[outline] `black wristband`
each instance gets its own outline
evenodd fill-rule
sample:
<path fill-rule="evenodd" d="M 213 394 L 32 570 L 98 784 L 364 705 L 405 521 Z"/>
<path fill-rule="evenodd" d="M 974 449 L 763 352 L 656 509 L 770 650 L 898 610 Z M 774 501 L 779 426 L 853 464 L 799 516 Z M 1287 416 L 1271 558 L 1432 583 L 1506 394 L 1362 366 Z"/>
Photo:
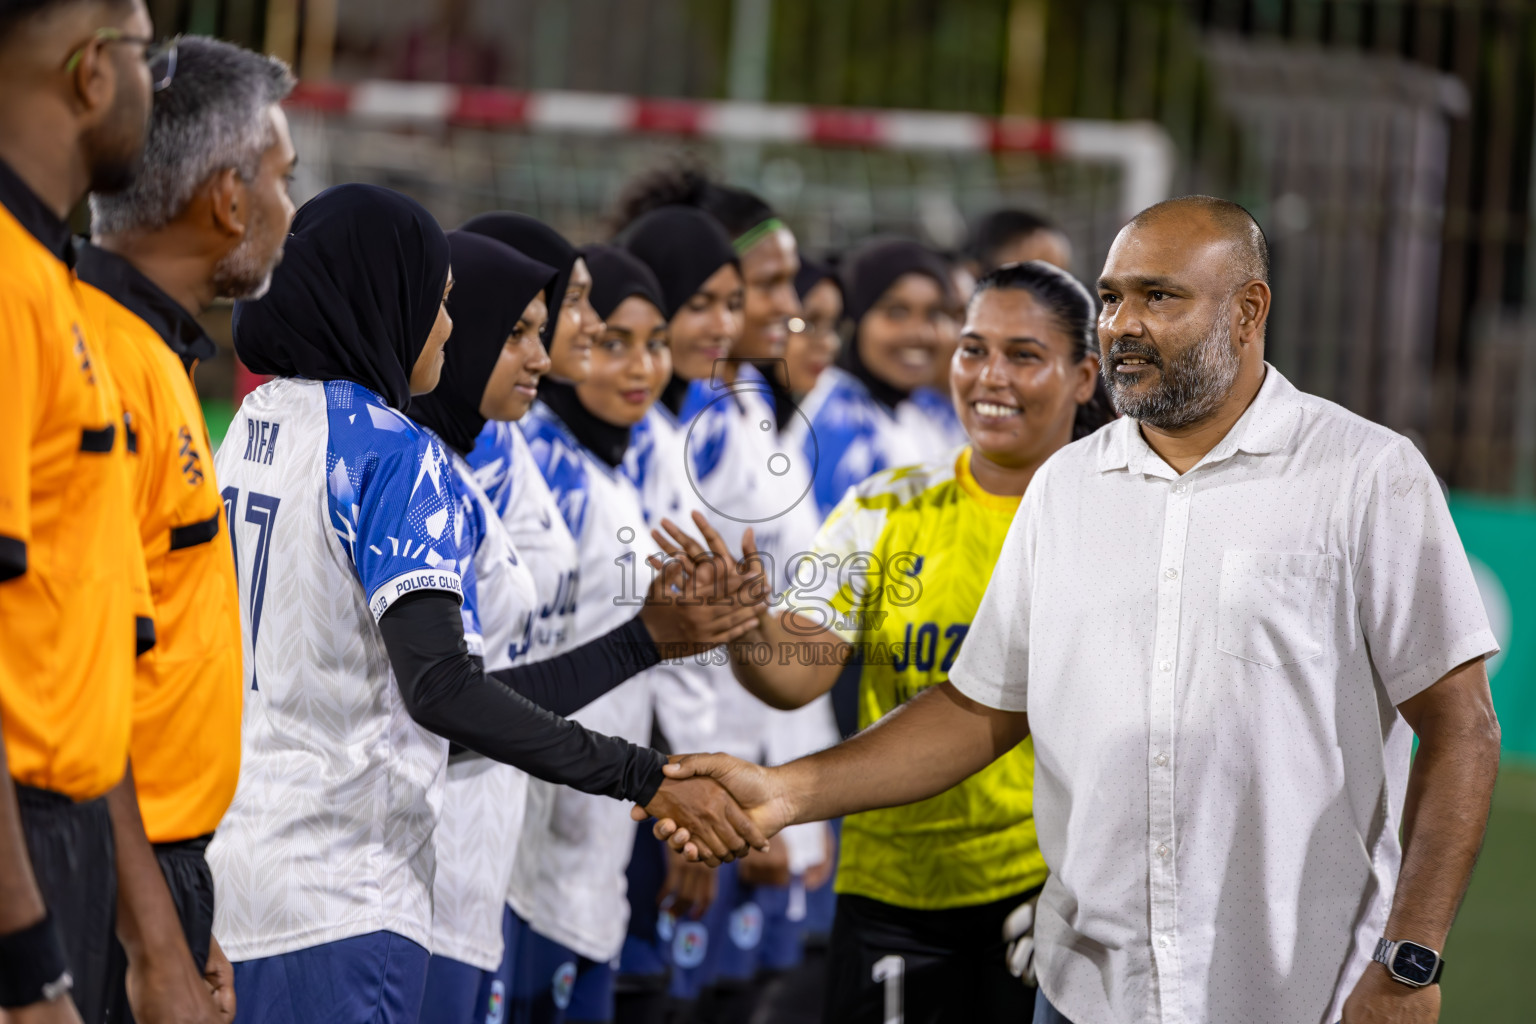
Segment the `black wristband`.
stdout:
<path fill-rule="evenodd" d="M 73 987 L 73 980 L 68 971 L 63 946 L 50 913 L 27 928 L 0 937 L 0 1008 L 10 1010 L 45 1001 L 51 1001 L 68 992 Z"/>

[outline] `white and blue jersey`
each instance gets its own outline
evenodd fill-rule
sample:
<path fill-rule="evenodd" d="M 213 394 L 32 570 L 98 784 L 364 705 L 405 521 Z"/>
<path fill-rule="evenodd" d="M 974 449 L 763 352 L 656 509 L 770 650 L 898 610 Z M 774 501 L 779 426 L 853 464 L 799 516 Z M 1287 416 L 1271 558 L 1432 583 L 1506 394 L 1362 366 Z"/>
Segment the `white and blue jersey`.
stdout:
<path fill-rule="evenodd" d="M 773 591 L 777 598 L 774 609 L 781 608 L 783 595 L 809 579 L 807 559 L 815 558 L 815 539 L 823 520 L 812 492 L 814 481 L 813 467 L 787 427 L 779 437 L 786 454 L 795 457 L 780 479 L 785 495 L 800 497 L 766 529 L 760 526 L 759 546 L 774 567 Z M 779 765 L 833 746 L 840 738 L 828 693 L 799 708 L 788 711 L 762 706 L 763 764 Z M 818 822 L 789 826 L 780 833 L 788 852 L 791 872 L 797 876 L 826 859 L 826 823 Z M 797 414 L 788 421 L 804 429 L 804 423 Z"/>
<path fill-rule="evenodd" d="M 850 488 L 884 469 L 922 462 L 922 453 L 932 447 L 915 435 L 910 422 L 902 423 L 897 414 L 874 399 L 861 381 L 838 367 L 826 369 L 801 405 L 801 416 L 793 418 L 784 435 L 785 443 L 798 446 L 808 464 L 815 466 L 814 494 L 820 515 L 825 518 Z"/>
<path fill-rule="evenodd" d="M 528 776 L 521 770 L 470 752 L 450 759 L 441 815 L 434 839 L 437 850 L 437 869 L 433 885 L 432 953 L 486 970 L 494 970 L 501 961 L 503 946 L 502 919 L 517 843 L 523 824 Z M 475 576 L 476 615 L 482 631 L 485 670 L 493 672 L 528 658 L 540 603 L 531 571 L 512 542 L 498 514 L 462 457 L 451 453 L 451 471 Z"/>
<path fill-rule="evenodd" d="M 207 852 L 217 885 L 215 930 L 230 959 L 245 962 L 378 931 L 390 931 L 429 948 L 432 922 L 433 834 L 440 812 L 448 743 L 413 722 L 404 705 L 376 622 L 397 599 L 427 589 L 463 598 L 466 632 L 478 644 L 473 567 L 463 546 L 466 533 L 447 455 L 431 436 L 360 384 L 279 378 L 247 395 L 216 458 L 238 564 L 245 674 L 241 772 L 236 796 Z"/>
<path fill-rule="evenodd" d="M 631 442 L 622 465 L 623 471 L 639 490 L 647 525 L 658 530 L 662 519 L 667 518 L 692 534 L 698 534 L 691 518 L 693 510 L 702 510 L 702 503 L 691 487 L 683 464 L 685 436 L 680 424 L 664 406 L 654 405 L 631 431 Z M 651 670 L 655 714 L 662 731 L 676 753 L 712 750 L 716 734 L 717 700 L 713 670 L 700 661 L 709 661 L 709 655 L 661 663 Z"/>
<path fill-rule="evenodd" d="M 577 545 L 517 423 L 491 421 L 485 426 L 467 460 L 534 581 L 540 602 L 526 658 L 531 662 L 546 659 L 573 647 L 575 619 L 580 583 L 580 572 Z"/>
<path fill-rule="evenodd" d="M 626 803 L 530 779 L 527 812 L 512 875 L 508 903 L 536 932 L 590 959 L 605 963 L 618 955 L 627 928 L 626 871 L 635 831 Z M 637 615 L 651 575 L 644 559 L 655 547 L 649 541 L 638 490 L 628 477 L 590 454 L 548 408 L 539 402 L 521 423 L 531 451 L 563 521 L 577 545 L 581 586 L 575 608 L 573 646 L 602 636 Z M 644 744 L 649 740 L 652 717 L 652 672 L 632 678 L 571 716 L 593 730 Z"/>
<path fill-rule="evenodd" d="M 533 579 L 538 605 L 526 661 L 536 661 L 553 657 L 575 646 L 575 615 L 580 589 L 580 560 L 576 542 L 520 428 L 516 423 L 493 421 L 487 422 L 467 460 Z M 523 833 L 547 828 L 554 787 L 542 786 L 537 796 L 540 805 L 532 825 L 524 823 Z M 501 896 L 502 904 L 512 904 L 513 873 L 509 871 Z M 516 849 L 509 851 L 515 865 Z"/>
<path fill-rule="evenodd" d="M 786 444 L 778 431 L 772 390 L 757 368 L 741 364 L 734 382 L 696 381 L 690 385 L 677 426 L 666 416 L 650 418 L 659 437 L 671 426 L 674 444 L 657 443 L 654 458 L 636 460 L 644 492 L 660 496 L 681 485 L 731 548 L 739 550 L 745 530 L 752 528 L 770 573 L 774 592 L 785 590 L 794 554 L 808 550 L 820 522 L 811 493 L 810 465 L 796 446 Z M 669 951 L 673 969 L 672 996 L 686 999 L 715 971 L 732 978 L 747 978 L 755 971 L 764 921 L 762 900 L 783 897 L 787 907 L 787 889 L 753 893 L 736 888 L 734 871 L 722 871 L 719 901 L 702 923 L 658 920 L 655 941 Z M 694 660 L 667 667 L 681 681 L 715 695 L 715 735 L 709 745 L 671 737 L 677 750 L 715 749 L 758 763 L 771 758 L 774 738 L 807 751 L 826 744 L 826 736 L 805 737 L 807 722 L 831 720 L 825 701 L 793 715 L 775 711 L 744 689 L 723 659 L 711 658 L 706 666 Z M 824 848 L 823 825 L 785 830 L 793 868 L 803 871 Z M 631 970 L 645 970 L 644 956 L 628 965 Z M 653 894 L 635 893 L 636 903 L 655 899 Z"/>
<path fill-rule="evenodd" d="M 786 551 L 805 530 L 799 520 L 808 514 L 803 455 L 780 439 L 770 387 L 755 366 L 741 365 L 734 383 L 697 380 L 690 385 L 680 419 L 683 444 L 680 456 L 687 483 L 711 523 L 733 551 L 739 551 L 746 528 L 752 528 L 759 547 L 772 562 L 774 591 L 782 590 Z M 739 685 L 729 665 L 714 657 L 709 665 L 696 668 L 708 678 L 716 696 L 716 727 L 713 748 L 756 763 L 764 759 L 765 726 L 771 709 Z"/>
<path fill-rule="evenodd" d="M 805 423 L 796 414 L 789 423 L 800 422 L 802 434 L 770 432 L 763 423 L 775 422 L 774 398 L 762 377 L 753 367 L 745 367 L 734 388 L 731 402 L 711 401 L 708 395 L 715 390 L 695 381 L 684 413 L 699 409 L 692 422 L 692 436 L 706 443 L 690 445 L 690 473 L 705 495 L 722 495 L 709 502 L 746 520 L 735 527 L 742 533 L 749 524 L 772 576 L 770 583 L 775 596 L 794 587 L 796 566 L 802 557 L 811 555 L 822 518 L 813 495 L 813 467 L 800 442 Z M 789 712 L 773 709 L 744 690 L 727 667 L 715 670 L 719 723 L 715 746 L 735 755 L 770 764 L 783 763 L 835 744 L 839 739 L 827 694 L 802 708 Z M 824 858 L 823 824 L 788 827 L 782 834 L 790 850 L 792 871 L 800 872 Z M 730 536 L 717 514 L 711 523 Z M 752 507 L 743 507 L 741 495 L 751 495 Z"/>
<path fill-rule="evenodd" d="M 896 417 L 922 449 L 913 459 L 916 464 L 943 460 L 960 448 L 968 444 L 969 440 L 950 396 L 930 387 L 915 388 L 896 408 Z"/>
<path fill-rule="evenodd" d="M 626 451 L 622 469 L 640 491 L 644 513 L 649 526 L 658 530 L 664 517 L 691 531 L 691 512 L 703 506 L 690 488 L 681 463 L 685 434 L 678 421 L 665 406 L 658 403 L 650 408 L 643 419 L 632 428 L 630 446 Z"/>

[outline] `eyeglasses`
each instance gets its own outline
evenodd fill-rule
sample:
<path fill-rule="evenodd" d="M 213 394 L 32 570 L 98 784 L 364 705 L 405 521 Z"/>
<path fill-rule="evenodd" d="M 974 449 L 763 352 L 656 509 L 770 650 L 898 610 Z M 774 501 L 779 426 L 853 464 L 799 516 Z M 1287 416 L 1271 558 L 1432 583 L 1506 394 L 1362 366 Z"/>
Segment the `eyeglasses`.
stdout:
<path fill-rule="evenodd" d="M 104 45 L 115 43 L 124 43 L 143 46 L 144 58 L 154 77 L 152 88 L 156 92 L 162 91 L 170 85 L 174 77 L 177 64 L 177 44 L 180 36 L 163 41 L 129 35 L 114 27 L 102 27 L 94 32 L 91 40 L 81 46 L 72 53 L 65 65 L 65 71 L 73 72 L 79 64 L 87 48 L 98 42 Z"/>

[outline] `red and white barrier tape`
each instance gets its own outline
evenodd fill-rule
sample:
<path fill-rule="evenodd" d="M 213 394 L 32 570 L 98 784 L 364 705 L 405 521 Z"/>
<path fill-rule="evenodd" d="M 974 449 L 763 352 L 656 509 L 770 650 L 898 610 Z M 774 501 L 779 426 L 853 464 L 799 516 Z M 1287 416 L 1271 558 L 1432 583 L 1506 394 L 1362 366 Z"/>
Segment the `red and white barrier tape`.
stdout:
<path fill-rule="evenodd" d="M 366 81 L 353 84 L 301 82 L 287 102 L 290 108 L 387 122 L 425 124 L 456 124 L 598 134 L 655 134 L 748 142 L 769 142 L 974 152 L 1028 152 L 1118 165 L 1123 170 L 1122 211 L 1127 217 L 1169 195 L 1175 163 L 1175 149 L 1161 126 L 1145 121 L 1040 120 L 1024 118 L 991 118 L 968 114 L 646 98 L 623 95 L 564 91 L 521 92 L 496 88 L 473 88 L 431 83 Z"/>

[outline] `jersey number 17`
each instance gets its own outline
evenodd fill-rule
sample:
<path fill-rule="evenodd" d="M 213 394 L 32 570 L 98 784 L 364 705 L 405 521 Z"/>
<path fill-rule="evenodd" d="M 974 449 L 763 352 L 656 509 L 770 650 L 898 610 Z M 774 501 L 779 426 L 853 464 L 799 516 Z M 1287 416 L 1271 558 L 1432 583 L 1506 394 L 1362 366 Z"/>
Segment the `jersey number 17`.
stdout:
<path fill-rule="evenodd" d="M 280 502 L 279 498 L 254 492 L 248 492 L 244 521 L 255 526 L 257 533 L 250 583 L 250 605 L 249 612 L 252 658 L 252 690 L 258 689 L 254 659 L 255 646 L 258 638 L 268 574 L 267 570 L 271 546 L 270 542 Z M 230 525 L 230 541 L 235 560 L 237 580 L 240 574 L 240 559 L 235 527 L 239 496 L 239 488 L 227 487 L 222 490 L 227 521 Z"/>

